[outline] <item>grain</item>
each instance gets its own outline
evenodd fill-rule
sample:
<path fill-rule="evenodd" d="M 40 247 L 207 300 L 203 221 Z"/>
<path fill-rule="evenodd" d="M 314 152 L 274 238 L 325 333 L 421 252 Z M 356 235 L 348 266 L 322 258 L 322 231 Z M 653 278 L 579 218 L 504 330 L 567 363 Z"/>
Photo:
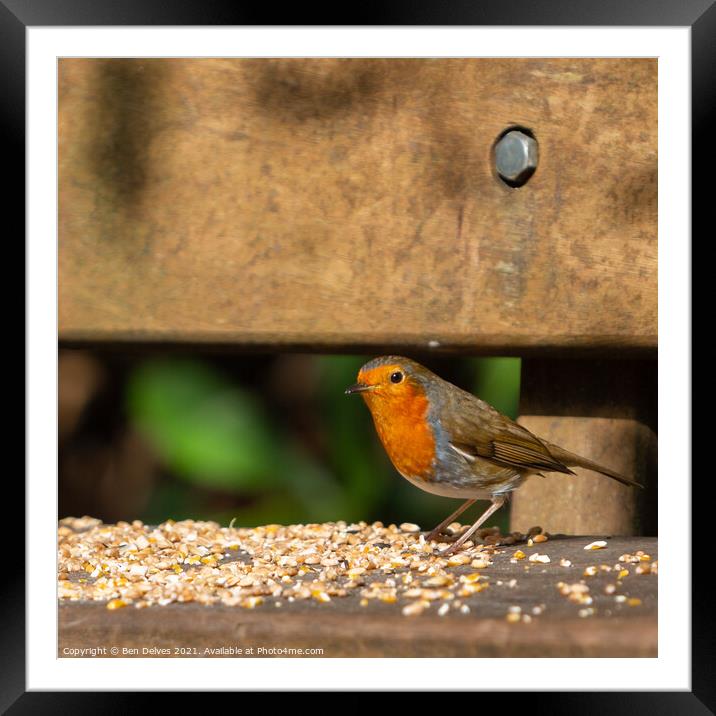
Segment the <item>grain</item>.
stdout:
<path fill-rule="evenodd" d="M 607 546 L 607 542 L 602 540 L 598 540 L 600 541 L 595 541 L 585 546 L 583 550 L 596 550 L 605 548 Z"/>

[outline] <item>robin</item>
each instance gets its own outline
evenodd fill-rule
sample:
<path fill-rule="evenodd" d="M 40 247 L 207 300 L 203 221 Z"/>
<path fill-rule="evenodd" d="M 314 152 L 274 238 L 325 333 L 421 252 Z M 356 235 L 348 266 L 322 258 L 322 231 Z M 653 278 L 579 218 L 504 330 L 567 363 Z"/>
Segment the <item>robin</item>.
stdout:
<path fill-rule="evenodd" d="M 491 500 L 491 505 L 477 520 L 444 554 L 455 553 L 531 474 L 550 472 L 575 474 L 569 467 L 581 467 L 600 473 L 626 485 L 643 487 L 638 483 L 594 462 L 540 439 L 484 401 L 444 380 L 413 360 L 398 356 L 383 356 L 366 363 L 359 371 L 357 383 L 347 389 L 346 394 L 360 393 L 371 412 L 377 432 L 387 453 L 398 472 L 412 484 L 433 494 L 466 500 L 461 506 L 428 534 L 427 540 L 435 539 L 441 531 L 477 500 Z"/>

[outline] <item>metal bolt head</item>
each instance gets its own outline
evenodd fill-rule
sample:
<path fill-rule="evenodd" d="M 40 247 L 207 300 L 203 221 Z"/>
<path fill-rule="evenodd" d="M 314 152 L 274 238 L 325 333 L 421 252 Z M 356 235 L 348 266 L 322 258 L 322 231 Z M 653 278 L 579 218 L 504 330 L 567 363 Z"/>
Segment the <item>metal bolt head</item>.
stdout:
<path fill-rule="evenodd" d="M 511 186 L 521 186 L 525 184 L 537 168 L 538 160 L 538 148 L 536 140 L 532 137 L 519 130 L 511 130 L 501 137 L 495 146 L 495 163 L 497 172 L 502 179 Z"/>

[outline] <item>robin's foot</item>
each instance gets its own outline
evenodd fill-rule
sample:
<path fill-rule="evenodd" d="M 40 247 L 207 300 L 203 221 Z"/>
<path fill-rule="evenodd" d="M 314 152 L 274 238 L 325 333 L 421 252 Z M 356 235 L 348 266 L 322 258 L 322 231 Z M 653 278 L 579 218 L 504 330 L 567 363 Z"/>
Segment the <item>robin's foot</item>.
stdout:
<path fill-rule="evenodd" d="M 438 555 L 441 556 L 448 557 L 452 555 L 460 552 L 472 546 L 476 543 L 472 537 L 470 540 L 463 543 L 456 542 L 449 547 L 438 551 Z"/>
<path fill-rule="evenodd" d="M 498 532 L 484 536 L 484 543 L 495 546 L 508 546 L 525 543 L 529 543 L 529 539 L 537 538 L 536 542 L 540 542 L 549 537 L 549 533 L 544 533 L 541 527 L 536 526 L 529 529 L 526 534 L 516 531 L 503 535 Z M 543 535 L 543 538 L 538 536 Z"/>
<path fill-rule="evenodd" d="M 457 540 L 464 530 L 456 533 L 452 533 L 433 530 L 424 537 L 427 542 L 433 541 L 442 542 L 453 542 Z"/>
<path fill-rule="evenodd" d="M 440 533 L 433 536 L 426 536 L 426 542 L 431 542 L 432 541 L 442 543 L 448 543 L 456 541 L 456 536 L 443 533 Z"/>
<path fill-rule="evenodd" d="M 430 541 L 441 541 L 446 536 L 440 531 L 436 530 L 432 530 L 431 532 L 425 535 L 425 540 L 429 542 Z"/>
<path fill-rule="evenodd" d="M 526 543 L 537 535 L 543 534 L 548 538 L 548 533 L 543 533 L 540 527 L 534 527 L 529 530 L 527 534 L 519 532 L 513 532 L 506 535 L 501 535 L 496 527 L 482 529 L 477 531 L 462 545 L 455 545 L 439 552 L 442 555 L 448 556 L 459 551 L 464 547 L 477 545 L 489 547 L 509 546 Z M 435 541 L 456 543 L 467 530 L 463 530 L 453 535 L 439 535 L 435 537 Z"/>
<path fill-rule="evenodd" d="M 537 535 L 543 535 L 549 538 L 549 533 L 545 533 L 538 527 L 533 527 L 526 535 L 522 532 L 511 532 L 505 536 L 501 534 L 493 528 L 489 527 L 483 530 L 479 530 L 463 545 L 454 549 L 450 548 L 451 551 L 443 550 L 440 554 L 449 555 L 459 551 L 463 547 L 469 545 L 480 545 L 484 547 L 509 547 L 513 545 L 526 544 Z M 463 530 L 455 535 L 442 535 L 436 538 L 436 542 L 457 542 L 465 531 Z"/>
<path fill-rule="evenodd" d="M 469 539 L 462 543 L 459 542 L 460 535 L 456 535 L 448 541 L 453 542 L 452 546 L 438 552 L 439 556 L 449 556 L 474 546 L 487 547 L 499 546 L 508 543 L 501 540 L 506 539 L 498 535 L 490 534 L 484 537 L 480 537 L 474 534 Z"/>
<path fill-rule="evenodd" d="M 468 526 L 464 526 L 459 531 L 451 532 L 444 532 L 434 530 L 425 536 L 426 542 L 433 541 L 444 543 L 452 543 L 458 540 L 469 528 Z M 475 542 L 482 543 L 482 540 L 475 538 L 478 536 L 473 536 L 472 540 Z"/>

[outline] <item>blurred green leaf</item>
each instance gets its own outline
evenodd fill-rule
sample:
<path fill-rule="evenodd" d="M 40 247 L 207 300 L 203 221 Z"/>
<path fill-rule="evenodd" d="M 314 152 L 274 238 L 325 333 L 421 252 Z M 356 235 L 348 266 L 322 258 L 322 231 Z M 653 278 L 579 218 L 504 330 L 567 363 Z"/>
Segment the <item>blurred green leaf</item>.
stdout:
<path fill-rule="evenodd" d="M 181 360 L 149 361 L 139 367 L 131 377 L 128 390 L 128 409 L 131 418 L 150 441 L 158 455 L 168 468 L 185 479 L 200 480 L 210 487 L 227 489 L 266 488 L 268 481 L 276 481 L 276 440 L 261 411 L 252 398 L 200 362 Z"/>
<path fill-rule="evenodd" d="M 475 393 L 481 398 L 492 405 L 498 410 L 513 419 L 517 418 L 519 407 L 521 360 L 518 358 L 504 357 L 486 358 L 474 359 L 475 373 Z"/>

